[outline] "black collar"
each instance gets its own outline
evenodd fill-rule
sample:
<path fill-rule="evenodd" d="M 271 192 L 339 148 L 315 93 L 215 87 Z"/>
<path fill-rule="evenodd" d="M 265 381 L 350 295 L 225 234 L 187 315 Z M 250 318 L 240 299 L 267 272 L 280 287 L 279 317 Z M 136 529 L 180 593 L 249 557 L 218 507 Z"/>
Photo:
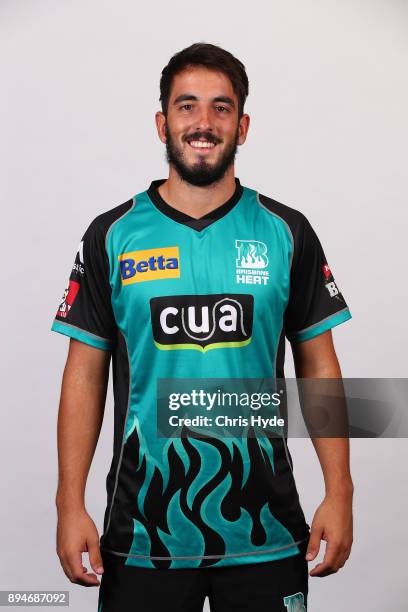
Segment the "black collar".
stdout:
<path fill-rule="evenodd" d="M 170 205 L 163 199 L 158 191 L 158 187 L 165 182 L 166 179 L 154 180 L 147 191 L 147 193 L 153 204 L 163 213 L 175 221 L 188 226 L 195 230 L 200 231 L 215 221 L 221 218 L 229 212 L 239 201 L 243 193 L 243 189 L 238 178 L 235 178 L 236 186 L 234 193 L 230 199 L 205 215 L 197 219 L 182 212 Z"/>

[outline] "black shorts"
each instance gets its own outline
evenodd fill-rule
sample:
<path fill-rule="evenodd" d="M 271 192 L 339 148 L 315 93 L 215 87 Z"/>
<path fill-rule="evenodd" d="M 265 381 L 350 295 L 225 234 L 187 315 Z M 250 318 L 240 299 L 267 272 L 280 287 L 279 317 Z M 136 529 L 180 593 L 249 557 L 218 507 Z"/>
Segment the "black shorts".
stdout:
<path fill-rule="evenodd" d="M 124 565 L 111 555 L 103 553 L 104 566 L 99 595 L 98 612 L 180 612 L 202 612 L 205 598 L 209 597 L 210 612 L 302 612 L 306 610 L 308 589 L 308 568 L 305 556 L 307 543 L 299 546 L 300 554 L 274 561 L 234 566 L 185 569 L 150 569 Z"/>

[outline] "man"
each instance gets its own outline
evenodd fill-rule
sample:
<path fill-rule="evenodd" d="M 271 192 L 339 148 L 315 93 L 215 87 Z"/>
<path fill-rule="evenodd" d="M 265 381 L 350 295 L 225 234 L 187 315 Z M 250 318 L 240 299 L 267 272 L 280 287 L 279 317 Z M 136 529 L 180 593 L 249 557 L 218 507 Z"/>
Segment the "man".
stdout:
<path fill-rule="evenodd" d="M 318 438 L 313 441 L 324 475 L 326 494 L 313 519 L 310 532 L 299 503 L 285 436 L 222 437 L 214 433 L 199 435 L 194 427 L 183 424 L 179 437 L 162 435 L 163 418 L 168 416 L 162 400 L 165 381 L 178 386 L 180 379 L 209 380 L 272 380 L 283 376 L 285 336 L 291 341 L 298 378 L 341 378 L 330 329 L 352 317 L 328 267 L 320 242 L 303 214 L 240 184 L 233 171 L 237 146 L 245 143 L 250 117 L 243 112 L 249 84 L 243 64 L 226 50 L 200 42 L 176 54 L 163 71 L 160 84 L 162 111 L 156 113 L 157 134 L 166 147 L 169 169 L 168 179 L 155 181 L 144 192 L 94 219 L 83 236 L 63 301 L 51 328 L 72 338 L 62 384 L 58 430 L 59 462 L 57 553 L 70 581 L 87 586 L 99 586 L 97 575 L 102 575 L 98 611 L 113 612 L 169 610 L 199 612 L 207 595 L 212 611 L 253 610 L 306 610 L 308 586 L 307 562 L 316 558 L 322 539 L 327 541 L 324 559 L 311 570 L 311 576 L 324 576 L 337 571 L 347 560 L 352 542 L 352 493 L 347 438 Z M 84 506 L 85 483 L 101 427 L 111 355 L 115 406 L 114 454 L 107 480 L 107 502 L 102 539 Z M 87 551 L 94 574 L 82 565 L 81 553 Z"/>

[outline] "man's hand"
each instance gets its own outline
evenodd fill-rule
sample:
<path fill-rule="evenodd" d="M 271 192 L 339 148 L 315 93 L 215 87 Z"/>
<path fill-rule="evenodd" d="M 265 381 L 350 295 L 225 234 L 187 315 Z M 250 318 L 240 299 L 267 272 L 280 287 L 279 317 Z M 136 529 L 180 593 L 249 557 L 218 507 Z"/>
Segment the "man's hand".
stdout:
<path fill-rule="evenodd" d="M 352 494 L 345 494 L 327 495 L 318 508 L 314 516 L 311 527 L 311 532 L 306 557 L 307 562 L 315 559 L 319 552 L 321 539 L 327 542 L 323 561 L 315 566 L 309 573 L 310 576 L 316 576 L 323 577 L 335 573 L 344 565 L 350 554 L 353 538 L 352 501 Z"/>
<path fill-rule="evenodd" d="M 64 509 L 58 511 L 57 542 L 57 553 L 64 571 L 71 582 L 85 586 L 99 586 L 100 584 L 96 575 L 92 573 L 87 573 L 87 569 L 82 563 L 82 552 L 88 552 L 91 566 L 96 574 L 103 574 L 103 564 L 99 546 L 99 537 L 97 528 L 85 509 L 76 511 Z"/>

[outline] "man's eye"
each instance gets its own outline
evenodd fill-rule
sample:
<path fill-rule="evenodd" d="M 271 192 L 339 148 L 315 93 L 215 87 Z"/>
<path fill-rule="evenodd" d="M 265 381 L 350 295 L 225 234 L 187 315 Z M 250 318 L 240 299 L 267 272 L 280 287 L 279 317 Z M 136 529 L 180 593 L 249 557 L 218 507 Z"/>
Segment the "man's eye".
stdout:
<path fill-rule="evenodd" d="M 185 104 L 183 105 L 182 105 L 181 109 L 186 110 L 191 110 L 192 108 L 192 104 Z"/>
<path fill-rule="evenodd" d="M 229 108 L 228 110 L 225 106 L 219 105 L 215 107 L 217 108 L 216 109 L 221 112 L 228 112 Z"/>

